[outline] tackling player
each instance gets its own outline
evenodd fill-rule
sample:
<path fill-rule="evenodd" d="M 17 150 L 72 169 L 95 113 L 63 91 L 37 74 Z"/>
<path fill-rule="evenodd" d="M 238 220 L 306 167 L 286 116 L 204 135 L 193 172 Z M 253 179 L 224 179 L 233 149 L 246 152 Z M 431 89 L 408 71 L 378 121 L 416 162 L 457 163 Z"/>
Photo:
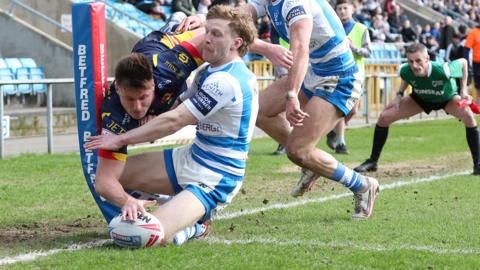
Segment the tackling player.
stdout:
<path fill-rule="evenodd" d="M 287 153 L 290 160 L 302 167 L 302 176 L 292 192 L 292 196 L 300 196 L 312 186 L 319 175 L 326 177 L 342 184 L 354 193 L 355 207 L 354 218 L 367 218 L 372 215 L 374 203 L 379 186 L 376 179 L 361 175 L 337 161 L 333 156 L 317 148 L 316 144 L 341 120 L 350 113 L 361 95 L 361 80 L 341 22 L 328 2 L 324 0 L 311 1 L 303 0 L 253 0 L 239 8 L 247 9 L 254 19 L 268 14 L 281 38 L 290 43 L 290 49 L 293 55 L 294 62 L 286 77 L 278 80 L 260 94 L 260 108 L 257 125 L 278 142 L 287 146 Z M 191 16 L 181 23 L 178 29 L 188 29 L 200 25 L 201 16 Z M 294 127 L 292 132 L 282 120 L 282 111 L 286 111 L 287 120 Z"/>
<path fill-rule="evenodd" d="M 258 95 L 255 76 L 246 66 L 241 59 L 256 36 L 256 30 L 252 20 L 247 14 L 235 11 L 225 5 L 211 8 L 207 16 L 206 34 L 202 44 L 202 58 L 210 64 L 207 68 L 198 73 L 192 88 L 181 96 L 184 102 L 174 109 L 158 116 L 144 125 L 117 136 L 102 135 L 89 138 L 91 141 L 85 144 L 85 149 L 117 149 L 129 144 L 151 141 L 169 135 L 187 125 L 197 124 L 196 137 L 193 144 L 174 149 L 140 154 L 129 157 L 126 164 L 120 168 L 111 166 L 114 170 L 106 170 L 101 167 L 108 161 L 102 159 L 99 168 L 103 174 L 97 176 L 96 189 L 99 194 L 122 208 L 122 214 L 125 219 L 136 220 L 138 211 L 145 213 L 144 206 L 152 202 L 134 198 L 124 191 L 125 188 L 164 194 L 174 195 L 172 199 L 159 207 L 152 213 L 159 219 L 165 233 L 162 243 L 174 242 L 178 244 L 200 233 L 188 229 L 198 220 L 204 221 L 209 219 L 215 209 L 220 205 L 229 203 L 240 189 L 245 171 L 246 160 L 258 110 Z M 148 85 L 152 80 L 146 80 Z"/>

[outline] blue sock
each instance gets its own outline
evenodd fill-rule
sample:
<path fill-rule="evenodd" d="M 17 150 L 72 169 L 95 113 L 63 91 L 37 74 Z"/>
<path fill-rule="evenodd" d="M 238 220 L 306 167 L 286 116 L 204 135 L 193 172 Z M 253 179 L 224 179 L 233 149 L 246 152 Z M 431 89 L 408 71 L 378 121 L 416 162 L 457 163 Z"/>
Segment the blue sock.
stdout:
<path fill-rule="evenodd" d="M 349 189 L 353 192 L 356 192 L 362 189 L 363 183 L 363 176 L 353 170 L 346 167 L 342 164 L 338 162 L 337 167 L 335 171 L 331 177 L 332 180 L 339 182 Z"/>
<path fill-rule="evenodd" d="M 183 244 L 193 237 L 197 237 L 204 233 L 205 232 L 205 228 L 202 224 L 196 223 L 182 230 L 175 235 L 172 242 L 178 246 L 180 246 Z"/>

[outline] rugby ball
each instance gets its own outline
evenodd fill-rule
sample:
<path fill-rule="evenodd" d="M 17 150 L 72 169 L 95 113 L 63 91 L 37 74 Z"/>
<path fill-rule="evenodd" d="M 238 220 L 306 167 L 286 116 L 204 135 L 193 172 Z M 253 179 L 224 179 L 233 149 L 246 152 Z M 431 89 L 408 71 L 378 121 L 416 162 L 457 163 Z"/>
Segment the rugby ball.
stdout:
<path fill-rule="evenodd" d="M 164 237 L 164 233 L 162 225 L 156 217 L 149 213 L 142 215 L 139 211 L 136 221 L 122 220 L 121 214 L 115 217 L 110 221 L 108 230 L 111 238 L 113 239 L 114 243 L 122 247 L 135 248 L 152 247 L 160 244 Z"/>

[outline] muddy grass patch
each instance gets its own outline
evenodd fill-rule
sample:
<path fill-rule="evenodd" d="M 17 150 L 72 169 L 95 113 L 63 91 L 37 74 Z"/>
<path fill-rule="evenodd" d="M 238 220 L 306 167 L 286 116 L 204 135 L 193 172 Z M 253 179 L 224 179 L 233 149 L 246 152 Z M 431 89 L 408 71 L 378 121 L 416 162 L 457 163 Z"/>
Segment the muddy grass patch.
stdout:
<path fill-rule="evenodd" d="M 0 250 L 4 249 L 7 250 L 12 247 L 17 246 L 25 246 L 31 248 L 44 245 L 47 243 L 54 243 L 58 241 L 64 241 L 68 242 L 68 239 L 74 239 L 78 236 L 92 235 L 92 237 L 86 237 L 91 239 L 93 236 L 97 236 L 101 234 L 106 234 L 107 231 L 105 221 L 97 217 L 87 216 L 65 223 L 56 223 L 52 221 L 48 222 L 36 222 L 25 224 L 19 224 L 9 228 L 0 228 L 0 243 L 2 243 Z"/>

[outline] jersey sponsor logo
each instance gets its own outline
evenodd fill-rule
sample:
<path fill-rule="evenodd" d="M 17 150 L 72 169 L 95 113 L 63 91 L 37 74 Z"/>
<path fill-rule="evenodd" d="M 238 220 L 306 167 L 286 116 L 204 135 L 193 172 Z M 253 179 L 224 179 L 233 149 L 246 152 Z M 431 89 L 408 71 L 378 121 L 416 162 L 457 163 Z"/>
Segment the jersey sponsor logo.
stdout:
<path fill-rule="evenodd" d="M 159 102 L 162 104 L 169 103 L 169 102 L 172 98 L 173 97 L 173 93 L 169 92 L 166 92 L 162 97 L 161 101 Z"/>
<path fill-rule="evenodd" d="M 122 120 L 122 125 L 128 125 L 126 124 L 130 123 L 131 119 L 130 115 L 127 113 L 126 112 Z"/>
<path fill-rule="evenodd" d="M 186 77 L 186 76 L 185 72 L 176 65 L 173 63 L 167 60 L 162 63 L 166 66 L 166 67 L 176 74 L 176 76 L 178 79 L 182 79 L 182 78 Z"/>
<path fill-rule="evenodd" d="M 433 89 L 414 89 L 414 92 L 420 95 L 429 95 L 442 96 L 444 95 L 444 91 L 443 90 L 437 91 Z"/>
<path fill-rule="evenodd" d="M 101 117 L 102 120 L 104 117 L 108 117 L 112 114 L 109 112 L 102 112 Z"/>
<path fill-rule="evenodd" d="M 205 184 L 203 183 L 199 183 L 198 186 L 204 190 L 204 192 L 208 193 L 212 191 L 213 191 L 213 189 Z"/>
<path fill-rule="evenodd" d="M 165 80 L 159 80 L 157 84 L 157 86 L 159 89 L 163 89 L 166 86 L 172 82 L 172 81 L 168 79 L 163 79 Z"/>
<path fill-rule="evenodd" d="M 444 82 L 443 80 L 435 80 L 437 81 L 432 81 L 432 86 L 434 87 L 441 86 L 445 83 Z"/>
<path fill-rule="evenodd" d="M 222 127 L 220 124 L 216 123 L 199 123 L 197 126 L 198 130 L 200 130 L 209 135 L 220 135 L 222 132 Z"/>
<path fill-rule="evenodd" d="M 293 8 L 288 12 L 288 13 L 286 17 L 286 21 L 288 25 L 293 18 L 294 20 L 294 18 L 302 15 L 306 15 L 306 12 L 303 6 L 297 6 Z"/>
<path fill-rule="evenodd" d="M 193 104 L 202 114 L 206 116 L 215 106 L 218 102 L 204 91 L 205 90 L 201 89 L 190 99 Z"/>
<path fill-rule="evenodd" d="M 117 135 L 115 134 L 110 131 L 106 129 L 102 129 L 101 134 L 104 135 Z"/>
<path fill-rule="evenodd" d="M 309 48 L 311 51 L 312 49 L 320 47 L 320 42 L 318 40 L 312 39 L 311 41 L 310 39 Z"/>
<path fill-rule="evenodd" d="M 216 96 L 219 97 L 223 96 L 223 93 L 220 88 L 220 83 L 219 81 L 216 81 L 206 84 L 203 85 L 202 88 L 203 89 Z"/>
<path fill-rule="evenodd" d="M 187 64 L 190 59 L 185 53 L 180 53 L 178 56 L 178 60 L 184 64 Z"/>
<path fill-rule="evenodd" d="M 109 129 L 107 130 L 115 134 L 121 134 L 126 132 L 126 129 L 122 126 L 115 122 L 116 121 L 111 120 L 111 121 L 105 124 L 105 129 L 102 130 Z"/>

